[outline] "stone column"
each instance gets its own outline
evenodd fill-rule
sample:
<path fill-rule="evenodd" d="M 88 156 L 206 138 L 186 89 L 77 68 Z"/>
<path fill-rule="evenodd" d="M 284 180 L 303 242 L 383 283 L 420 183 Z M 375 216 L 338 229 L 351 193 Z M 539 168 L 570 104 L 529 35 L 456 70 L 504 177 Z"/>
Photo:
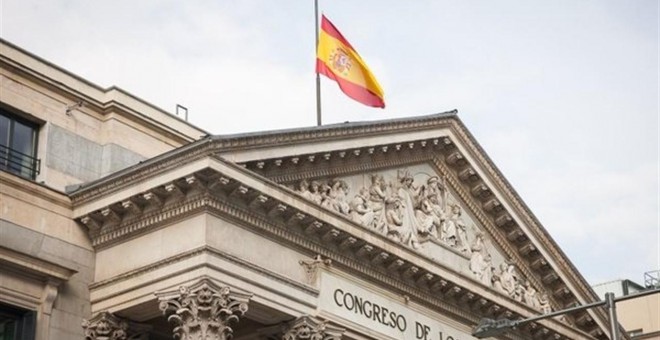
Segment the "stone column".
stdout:
<path fill-rule="evenodd" d="M 319 320 L 310 316 L 302 316 L 288 323 L 285 331 L 282 340 L 341 340 L 345 329 L 330 325 L 327 322 Z"/>
<path fill-rule="evenodd" d="M 185 340 L 201 339 L 208 340 L 228 340 L 232 338 L 233 331 L 229 324 L 237 321 L 248 310 L 248 303 L 251 295 L 233 292 L 227 287 L 221 287 L 206 279 L 189 286 L 181 286 L 178 290 L 172 291 L 155 293 L 159 300 L 159 309 L 168 317 L 168 321 L 174 324 L 174 338 Z"/>
<path fill-rule="evenodd" d="M 108 312 L 102 312 L 97 314 L 89 320 L 83 320 L 82 326 L 84 330 L 85 340 L 128 340 L 128 322 L 115 316 Z"/>

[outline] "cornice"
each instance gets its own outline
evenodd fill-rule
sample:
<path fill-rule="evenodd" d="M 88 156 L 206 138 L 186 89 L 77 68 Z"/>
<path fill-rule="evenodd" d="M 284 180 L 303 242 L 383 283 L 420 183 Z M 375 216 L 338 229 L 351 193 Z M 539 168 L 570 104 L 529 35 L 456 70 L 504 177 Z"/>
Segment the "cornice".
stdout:
<path fill-rule="evenodd" d="M 263 147 L 281 146 L 309 142 L 320 143 L 339 139 L 362 138 L 367 136 L 396 133 L 401 133 L 447 127 L 457 120 L 457 110 L 437 114 L 384 120 L 325 125 L 317 127 L 271 131 L 223 136 L 219 135 L 211 137 L 217 147 L 225 151 L 236 149 L 245 149 Z"/>
<path fill-rule="evenodd" d="M 579 295 L 586 298 L 586 301 L 580 301 L 580 303 L 597 302 L 598 298 L 584 278 L 579 273 L 577 269 L 564 253 L 516 191 L 499 170 L 484 150 L 472 135 L 463 125 L 460 121 L 457 121 L 461 128 L 457 130 L 457 136 L 460 140 L 467 148 L 472 156 L 486 169 L 488 174 L 497 186 L 500 193 L 504 194 L 508 201 L 512 203 L 517 212 L 522 216 L 525 224 L 529 226 L 528 230 L 532 233 L 534 237 L 542 243 L 552 256 L 554 261 L 559 264 L 562 269 L 561 272 L 569 276 L 572 282 L 579 290 Z M 604 312 L 591 310 L 590 312 L 595 313 L 600 319 L 601 327 L 606 328 L 607 318 Z M 561 308 L 571 307 L 567 305 Z"/>
<path fill-rule="evenodd" d="M 142 162 L 139 164 L 119 171 L 109 176 L 82 185 L 69 194 L 74 206 L 79 206 L 100 197 L 106 196 L 122 189 L 133 185 L 148 178 L 155 177 L 178 166 L 206 157 L 210 155 L 209 151 L 210 147 L 209 139 L 204 139 L 199 141 L 192 143 L 175 150 L 177 154 L 172 156 L 173 152 L 169 152 Z"/>

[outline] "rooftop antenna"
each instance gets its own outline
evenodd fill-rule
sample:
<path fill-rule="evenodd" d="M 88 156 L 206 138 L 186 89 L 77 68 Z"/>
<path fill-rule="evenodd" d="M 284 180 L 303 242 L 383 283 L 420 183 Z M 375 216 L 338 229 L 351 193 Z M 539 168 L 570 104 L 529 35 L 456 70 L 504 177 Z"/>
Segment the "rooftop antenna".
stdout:
<path fill-rule="evenodd" d="M 176 104 L 176 115 L 179 116 L 183 113 L 185 118 L 184 117 L 185 121 L 188 121 L 188 109 L 185 107 L 179 104 Z"/>

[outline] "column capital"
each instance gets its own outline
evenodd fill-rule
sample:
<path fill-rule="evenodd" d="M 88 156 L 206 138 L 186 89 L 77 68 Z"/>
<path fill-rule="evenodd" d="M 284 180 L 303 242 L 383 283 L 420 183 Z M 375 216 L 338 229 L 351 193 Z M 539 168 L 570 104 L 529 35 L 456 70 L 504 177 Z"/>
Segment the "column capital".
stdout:
<path fill-rule="evenodd" d="M 248 303 L 251 295 L 231 291 L 229 287 L 221 287 L 206 278 L 190 286 L 180 286 L 177 290 L 155 293 L 159 301 L 159 309 L 168 317 L 168 321 L 175 325 L 173 332 L 174 337 L 183 340 L 193 339 L 226 340 L 231 339 L 233 331 L 229 324 L 237 321 L 248 310 Z"/>
<path fill-rule="evenodd" d="M 105 311 L 95 315 L 95 316 L 88 320 L 83 320 L 82 326 L 84 330 L 85 340 L 126 340 L 128 336 L 127 334 L 128 328 L 128 322 L 106 311 Z"/>
<path fill-rule="evenodd" d="M 284 340 L 341 340 L 342 336 L 345 331 L 345 329 L 330 325 L 326 321 L 322 321 L 307 315 L 298 318 L 288 323 L 287 328 L 282 338 Z"/>

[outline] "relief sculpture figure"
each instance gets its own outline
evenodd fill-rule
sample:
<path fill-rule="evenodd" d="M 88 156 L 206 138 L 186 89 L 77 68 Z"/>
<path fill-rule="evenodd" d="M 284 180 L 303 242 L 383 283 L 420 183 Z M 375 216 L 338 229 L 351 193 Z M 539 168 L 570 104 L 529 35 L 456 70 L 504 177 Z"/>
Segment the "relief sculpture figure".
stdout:
<path fill-rule="evenodd" d="M 510 297 L 515 297 L 517 293 L 518 283 L 517 277 L 515 273 L 515 268 L 513 264 L 508 264 L 503 262 L 500 266 L 501 272 L 499 278 L 502 290 Z"/>
<path fill-rule="evenodd" d="M 431 176 L 427 181 L 427 189 L 430 195 L 435 196 L 438 204 L 444 212 L 446 208 L 447 204 L 447 192 L 444 177 L 442 181 L 439 180 L 437 176 Z"/>
<path fill-rule="evenodd" d="M 526 281 L 524 286 L 523 289 L 523 302 L 535 309 L 540 309 L 540 304 L 538 294 L 535 288 L 533 287 L 529 281 Z"/>
<path fill-rule="evenodd" d="M 346 202 L 348 193 L 348 186 L 346 182 L 342 180 L 335 179 L 329 191 L 329 195 L 328 195 L 332 209 L 342 214 L 347 215 L 350 213 L 350 208 L 348 203 Z"/>
<path fill-rule="evenodd" d="M 411 234 L 411 241 L 406 243 L 415 247 L 419 247 L 419 242 L 417 236 L 418 231 L 425 229 L 419 226 L 416 218 L 415 211 L 418 203 L 417 202 L 421 189 L 414 186 L 414 180 L 408 171 L 400 171 L 398 175 L 399 182 L 395 185 L 399 186 L 395 191 L 401 201 L 401 208 L 404 212 L 403 215 L 403 225 Z"/>
<path fill-rule="evenodd" d="M 321 185 L 320 182 L 316 181 L 312 181 L 310 185 L 309 196 L 311 196 L 310 200 L 318 204 L 321 204 L 322 199 L 321 195 L 319 191 Z"/>
<path fill-rule="evenodd" d="M 385 233 L 387 232 L 386 227 L 385 205 L 387 196 L 386 192 L 387 186 L 384 179 L 382 175 L 375 174 L 371 176 L 372 183 L 369 192 L 369 199 L 370 205 L 374 213 L 374 228 L 378 231 Z"/>
<path fill-rule="evenodd" d="M 374 220 L 374 212 L 369 203 L 369 191 L 366 187 L 362 187 L 349 204 L 350 212 L 351 219 L 356 222 L 362 225 L 369 227 L 375 227 Z"/>
<path fill-rule="evenodd" d="M 483 284 L 490 287 L 493 277 L 491 256 L 484 247 L 483 235 L 479 233 L 476 238 L 471 248 L 472 252 L 470 259 L 469 267 L 475 277 Z"/>
<path fill-rule="evenodd" d="M 432 238 L 437 238 L 437 228 L 440 224 L 440 218 L 436 215 L 431 202 L 429 198 L 425 198 L 420 201 L 418 209 L 415 210 L 415 218 L 416 216 L 418 230 L 417 231 L 421 242 Z"/>
<path fill-rule="evenodd" d="M 538 302 L 539 304 L 538 308 L 543 314 L 547 314 L 551 312 L 552 310 L 549 300 L 548 295 L 544 293 L 540 295 Z"/>
<path fill-rule="evenodd" d="M 419 244 L 410 226 L 405 224 L 404 217 L 405 206 L 399 198 L 394 198 L 386 203 L 386 227 L 387 229 L 386 233 L 388 237 L 399 242 L 412 247 L 417 247 Z"/>
<path fill-rule="evenodd" d="M 309 182 L 305 179 L 304 179 L 300 181 L 299 186 L 297 192 L 303 197 L 309 200 L 312 200 L 312 196 L 309 189 Z"/>

